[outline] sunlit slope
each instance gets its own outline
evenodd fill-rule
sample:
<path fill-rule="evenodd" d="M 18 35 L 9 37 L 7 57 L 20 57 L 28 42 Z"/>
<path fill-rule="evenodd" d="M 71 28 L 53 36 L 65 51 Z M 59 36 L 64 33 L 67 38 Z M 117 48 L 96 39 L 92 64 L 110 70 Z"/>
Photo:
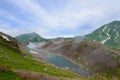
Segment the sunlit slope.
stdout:
<path fill-rule="evenodd" d="M 10 75 L 9 74 L 14 76 L 14 73 L 11 72 L 11 70 L 14 71 L 18 70 L 18 71 L 22 70 L 25 71 L 38 72 L 40 74 L 46 74 L 52 76 L 61 77 L 63 77 L 74 78 L 79 76 L 71 72 L 57 68 L 46 63 L 35 60 L 34 60 L 32 56 L 26 53 L 19 51 L 19 46 L 18 48 L 17 43 L 15 44 L 16 43 L 12 41 L 11 43 L 10 39 L 11 40 L 10 38 L 9 41 L 6 41 L 6 40 L 1 37 L 0 38 L 0 66 L 5 66 L 9 67 L 10 71 L 10 73 L 8 70 L 8 74 L 4 76 Z M 0 70 L 0 75 L 2 72 Z M 7 73 L 2 73 L 4 74 L 5 74 Z"/>

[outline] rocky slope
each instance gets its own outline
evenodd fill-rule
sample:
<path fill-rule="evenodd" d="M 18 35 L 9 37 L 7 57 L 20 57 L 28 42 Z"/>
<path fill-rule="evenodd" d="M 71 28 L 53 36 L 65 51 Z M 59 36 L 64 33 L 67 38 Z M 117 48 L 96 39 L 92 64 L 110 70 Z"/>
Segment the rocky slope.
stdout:
<path fill-rule="evenodd" d="M 116 72 L 115 73 L 115 75 L 111 73 L 113 72 L 111 71 L 112 72 L 108 72 L 112 75 L 110 76 L 114 76 L 118 77 L 118 75 L 116 75 L 117 74 L 118 74 L 117 70 L 120 65 L 120 57 L 119 53 L 106 47 L 103 45 L 94 41 L 81 41 L 69 40 L 65 41 L 67 40 L 55 39 L 57 40 L 52 40 L 44 44 L 43 46 L 34 48 L 35 50 L 39 52 L 37 55 L 38 59 L 40 56 L 41 58 L 41 51 L 43 51 L 42 53 L 47 54 L 51 53 L 54 54 L 62 56 L 66 58 L 76 64 L 83 67 L 87 70 L 95 75 L 97 75 L 96 71 L 99 75 L 101 72 L 103 76 L 102 70 L 103 71 L 105 71 L 107 69 L 112 70 Z M 108 71 L 104 72 L 107 76 L 107 72 Z M 46 58 L 46 55 L 44 55 L 44 58 Z M 43 56 L 42 57 L 43 59 Z"/>

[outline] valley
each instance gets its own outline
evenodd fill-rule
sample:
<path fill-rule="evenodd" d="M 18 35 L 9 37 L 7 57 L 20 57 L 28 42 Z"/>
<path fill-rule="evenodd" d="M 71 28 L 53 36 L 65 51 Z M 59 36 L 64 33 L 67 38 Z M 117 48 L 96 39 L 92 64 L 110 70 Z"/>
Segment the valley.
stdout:
<path fill-rule="evenodd" d="M 120 80 L 120 13 L 120 0 L 62 0 L 0 0 L 0 80 Z"/>
<path fill-rule="evenodd" d="M 120 23 L 116 22 L 112 22 L 106 25 L 102 27 L 87 35 L 84 35 L 84 37 L 80 36 L 75 37 L 71 38 L 63 38 L 47 39 L 40 37 L 37 33 L 23 34 L 19 36 L 16 37 L 16 39 L 9 36 L 1 32 L 0 35 L 0 79 L 3 80 L 11 79 L 16 78 L 15 80 L 62 80 L 112 80 L 119 80 L 120 78 L 120 68 L 119 70 L 120 62 L 119 43 L 115 43 L 116 41 L 112 41 L 115 40 L 117 38 L 111 35 L 113 35 L 114 34 L 109 34 L 113 31 L 118 36 L 117 39 L 118 41 L 119 37 L 119 32 L 115 30 L 119 30 L 119 27 L 114 27 Z M 98 35 L 99 35 L 98 38 L 93 36 Z M 110 45 L 106 43 L 113 43 L 113 44 Z M 5 75 L 9 75 L 6 78 Z M 107 41 L 111 41 L 113 42 L 109 42 Z M 108 29 L 106 26 L 107 25 Z M 30 76 L 27 75 L 32 75 Z"/>

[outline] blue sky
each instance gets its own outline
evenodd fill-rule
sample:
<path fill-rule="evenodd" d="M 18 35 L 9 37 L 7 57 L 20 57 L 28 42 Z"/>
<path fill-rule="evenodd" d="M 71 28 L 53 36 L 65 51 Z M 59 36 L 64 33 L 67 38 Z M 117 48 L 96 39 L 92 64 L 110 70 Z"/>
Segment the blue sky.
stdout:
<path fill-rule="evenodd" d="M 35 32 L 46 38 L 47 38 L 62 37 L 60 36 L 67 37 L 78 36 L 86 34 L 91 32 L 103 25 L 112 21 L 116 20 L 120 20 L 120 0 L 77 0 L 0 0 L 0 31 L 1 31 L 10 35 L 15 36 L 20 35 L 18 34 L 26 33 Z"/>

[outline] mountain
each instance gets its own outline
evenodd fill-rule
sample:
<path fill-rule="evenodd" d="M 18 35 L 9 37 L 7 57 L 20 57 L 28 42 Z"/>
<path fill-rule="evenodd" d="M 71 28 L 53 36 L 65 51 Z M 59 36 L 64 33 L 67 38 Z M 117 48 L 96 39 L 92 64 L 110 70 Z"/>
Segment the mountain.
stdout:
<path fill-rule="evenodd" d="M 0 38 L 1 40 L 0 50 L 2 54 L 0 54 L 0 60 L 0 64 L 4 66 L 0 67 L 0 71 L 2 70 L 5 65 L 5 68 L 10 66 L 10 70 L 15 77 L 16 74 L 20 75 L 18 77 L 22 78 L 26 77 L 30 79 L 31 78 L 35 77 L 35 78 L 31 80 L 35 80 L 36 76 L 40 78 L 43 76 L 42 78 L 44 78 L 41 80 L 59 80 L 61 79 L 57 77 L 68 77 L 66 78 L 61 80 L 67 80 L 67 78 L 69 78 L 68 80 L 71 80 L 71 77 L 77 78 L 72 80 L 119 80 L 120 78 L 120 50 L 118 49 L 112 49 L 115 48 L 119 48 L 120 46 L 120 42 L 119 44 L 120 36 L 119 38 L 120 32 L 120 22 L 118 21 L 114 21 L 112 22 L 104 25 L 98 29 L 91 33 L 83 36 L 77 36 L 73 38 L 59 38 L 48 40 L 47 40 L 41 37 L 37 34 L 35 33 L 23 34 L 19 39 L 15 38 L 19 41 L 18 43 L 16 40 L 9 36 L 3 34 L 2 33 Z M 28 48 L 24 45 L 20 44 L 19 42 L 20 42 L 24 43 L 28 45 L 29 44 Z M 42 38 L 40 42 L 38 38 Z M 45 75 L 41 74 L 47 74 L 47 79 Z M 27 75 L 31 75 L 31 77 L 27 76 Z M 52 64 L 55 66 L 50 65 L 48 64 Z M 35 76 L 32 75 L 35 74 Z M 82 75 L 80 76 L 79 76 L 77 75 Z M 85 77 L 81 77 L 81 76 L 83 76 Z M 59 68 L 64 68 L 62 69 Z"/>
<path fill-rule="evenodd" d="M 64 60 L 57 56 L 65 57 L 64 58 L 72 62 L 77 65 L 81 66 L 80 67 L 77 71 L 84 69 L 83 71 L 83 73 L 84 71 L 86 76 L 86 71 L 90 73 L 96 77 L 100 77 L 101 76 L 101 79 L 99 80 L 105 80 L 103 79 L 102 78 L 103 76 L 107 78 L 109 79 L 107 80 L 112 80 L 112 78 L 113 76 L 117 78 L 119 78 L 120 74 L 119 68 L 120 64 L 120 57 L 119 53 L 107 47 L 100 43 L 93 41 L 85 41 L 69 40 L 59 40 L 57 39 L 53 40 L 46 42 L 43 46 L 34 48 L 35 51 L 40 53 L 36 54 L 35 54 L 38 59 L 48 59 L 48 63 L 49 62 L 61 67 L 61 65 L 63 65 L 62 68 L 65 65 L 69 65 L 68 68 L 71 68 L 70 65 Z M 75 67 L 71 67 L 75 70 L 72 71 L 75 71 L 76 66 L 73 66 Z M 56 57 L 54 56 L 57 55 Z M 67 64 L 64 64 L 65 63 Z"/>
<path fill-rule="evenodd" d="M 41 61 L 39 61 L 32 56 L 31 54 L 24 52 L 23 48 L 21 51 L 20 46 L 20 44 L 22 48 L 22 45 L 13 38 L 8 35 L 4 34 L 5 33 L 0 32 L 0 80 L 73 80 L 73 78 L 79 78 L 79 75 L 73 73 L 73 72 L 66 70 L 61 69 Z"/>
<path fill-rule="evenodd" d="M 86 40 L 91 40 L 96 41 L 111 47 L 114 48 L 120 48 L 120 21 L 113 21 L 113 22 L 106 24 L 101 27 L 90 34 L 89 34 L 85 36 Z"/>
<path fill-rule="evenodd" d="M 45 39 L 41 37 L 41 36 L 34 32 L 33 33 L 29 33 L 18 35 L 20 36 L 15 37 L 18 41 L 27 45 L 31 42 L 45 42 L 49 40 L 47 39 Z"/>

